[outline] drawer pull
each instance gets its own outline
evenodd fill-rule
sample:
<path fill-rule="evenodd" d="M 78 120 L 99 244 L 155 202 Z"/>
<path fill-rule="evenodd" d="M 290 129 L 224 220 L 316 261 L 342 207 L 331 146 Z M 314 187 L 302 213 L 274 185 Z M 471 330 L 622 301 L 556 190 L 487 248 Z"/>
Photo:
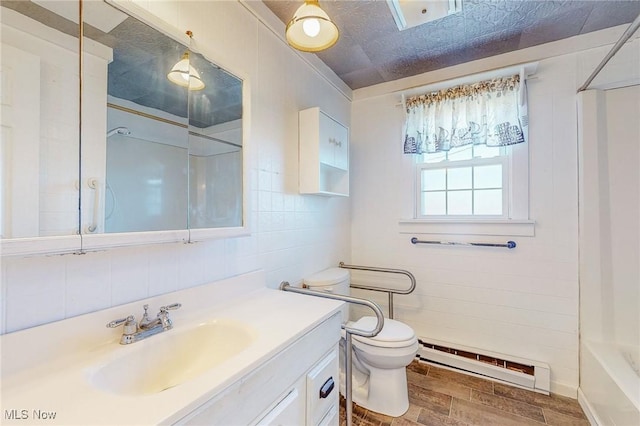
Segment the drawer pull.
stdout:
<path fill-rule="evenodd" d="M 328 397 L 334 388 L 334 382 L 333 377 L 330 377 L 321 387 L 319 393 L 319 395 L 321 399 L 326 398 Z"/>

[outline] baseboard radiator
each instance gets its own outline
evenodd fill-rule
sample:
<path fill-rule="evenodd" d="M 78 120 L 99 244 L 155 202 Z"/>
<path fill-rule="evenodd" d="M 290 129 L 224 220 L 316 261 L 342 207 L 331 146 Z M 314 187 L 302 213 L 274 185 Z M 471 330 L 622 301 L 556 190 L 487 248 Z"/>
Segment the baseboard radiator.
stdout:
<path fill-rule="evenodd" d="M 482 376 L 541 393 L 548 394 L 550 390 L 550 369 L 547 364 L 525 359 L 492 353 L 479 353 L 477 349 L 463 347 L 444 342 L 430 340 L 420 338 L 418 352 L 416 356 L 421 360 L 469 374 Z"/>

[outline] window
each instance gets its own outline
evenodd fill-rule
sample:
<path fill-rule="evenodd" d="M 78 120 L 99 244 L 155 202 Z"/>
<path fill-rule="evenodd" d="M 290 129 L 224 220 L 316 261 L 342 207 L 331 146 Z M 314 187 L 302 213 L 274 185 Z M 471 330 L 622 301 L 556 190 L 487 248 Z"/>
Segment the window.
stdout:
<path fill-rule="evenodd" d="M 419 157 L 422 161 L 417 167 L 417 214 L 417 218 L 458 217 L 464 216 L 488 218 L 508 218 L 509 170 L 507 147 L 494 147 L 468 145 L 443 152 L 423 154 Z"/>
<path fill-rule="evenodd" d="M 525 85 L 521 84 L 519 74 L 444 89 L 409 98 L 405 103 L 407 109 L 404 138 L 404 152 L 416 157 L 416 174 L 415 219 L 509 220 L 514 219 L 528 219 L 528 147 L 527 140 L 528 120 Z"/>
<path fill-rule="evenodd" d="M 488 147 L 484 145 L 469 145 L 452 149 L 447 152 L 426 153 L 416 156 L 416 174 L 415 219 L 421 219 L 507 220 L 518 219 L 527 220 L 529 216 L 529 189 L 528 148 L 527 143 L 509 146 L 497 147 Z"/>

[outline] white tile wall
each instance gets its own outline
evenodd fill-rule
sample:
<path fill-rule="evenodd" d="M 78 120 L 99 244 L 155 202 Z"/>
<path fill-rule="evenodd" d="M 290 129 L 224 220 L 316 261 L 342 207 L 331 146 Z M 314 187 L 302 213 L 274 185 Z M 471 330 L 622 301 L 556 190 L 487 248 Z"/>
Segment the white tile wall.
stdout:
<path fill-rule="evenodd" d="M 246 78 L 251 96 L 248 112 L 250 132 L 247 148 L 250 176 L 248 188 L 251 198 L 249 219 L 252 230 L 252 236 L 187 244 L 168 244 L 117 249 L 79 255 L 2 259 L 2 315 L 1 332 L 9 332 L 152 296 L 262 268 L 266 270 L 268 285 L 276 288 L 282 280 L 297 282 L 304 276 L 349 258 L 350 199 L 339 198 L 333 199 L 297 195 L 297 110 L 318 105 L 346 123 L 350 121 L 350 102 L 241 5 L 237 2 L 172 2 L 142 1 L 137 3 L 181 30 L 191 29 L 200 51 L 211 59 Z"/>
<path fill-rule="evenodd" d="M 411 235 L 398 233 L 398 219 L 411 217 L 413 206 L 413 158 L 402 154 L 401 134 L 403 115 L 396 94 L 360 99 L 356 90 L 352 113 L 352 262 L 408 269 L 416 275 L 418 285 L 414 295 L 396 297 L 395 306 L 396 316 L 413 327 L 419 336 L 496 352 L 549 363 L 552 370 L 553 391 L 575 396 L 578 382 L 578 278 L 577 151 L 575 89 L 580 83 L 576 77 L 576 55 L 566 55 L 541 61 L 535 79 L 528 81 L 530 124 L 530 214 L 536 222 L 535 237 L 511 237 L 519 244 L 515 250 L 461 247 L 413 246 L 410 242 Z M 426 239 L 448 239 L 442 235 L 422 235 Z M 468 241 L 479 241 L 483 237 L 467 236 Z M 379 299 L 385 307 L 387 301 Z"/>

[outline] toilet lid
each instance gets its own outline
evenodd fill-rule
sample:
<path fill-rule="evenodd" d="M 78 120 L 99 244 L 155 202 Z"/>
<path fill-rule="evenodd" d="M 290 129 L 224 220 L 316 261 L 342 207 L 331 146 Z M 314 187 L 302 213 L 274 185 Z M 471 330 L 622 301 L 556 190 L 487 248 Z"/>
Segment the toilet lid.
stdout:
<path fill-rule="evenodd" d="M 353 334 L 353 339 L 370 345 L 386 347 L 401 346 L 400 344 L 406 342 L 407 345 L 411 344 L 416 338 L 414 330 L 404 323 L 390 319 L 385 318 L 383 327 L 380 333 L 373 337 L 364 337 Z M 365 330 L 373 330 L 378 322 L 376 317 L 367 316 L 362 318 L 354 323 L 350 324 L 350 327 Z"/>

